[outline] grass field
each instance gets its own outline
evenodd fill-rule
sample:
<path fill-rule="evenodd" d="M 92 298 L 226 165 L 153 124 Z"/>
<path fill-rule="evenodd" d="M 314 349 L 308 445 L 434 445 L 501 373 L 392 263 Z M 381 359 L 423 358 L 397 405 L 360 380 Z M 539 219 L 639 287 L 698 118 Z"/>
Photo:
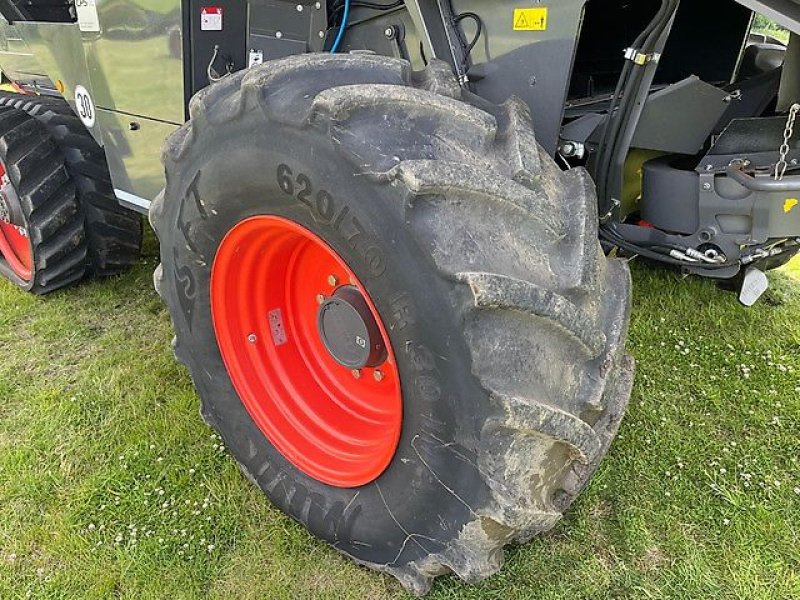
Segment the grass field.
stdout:
<path fill-rule="evenodd" d="M 198 402 L 186 372 L 173 361 L 169 344 L 172 336 L 168 314 L 151 288 L 150 276 L 156 262 L 152 240 L 146 257 L 133 273 L 115 281 L 88 284 L 45 300 L 29 297 L 0 282 L 0 598 L 286 598 L 404 598 L 404 592 L 393 580 L 352 565 L 276 510 L 244 479 L 216 437 L 198 418 Z M 630 348 L 640 364 L 630 411 L 610 455 L 587 492 L 553 533 L 508 553 L 504 572 L 477 587 L 467 588 L 453 578 L 440 578 L 429 598 L 544 599 L 611 598 L 800 598 L 800 263 L 776 277 L 768 299 L 749 311 L 713 284 L 633 263 L 636 294 Z"/>

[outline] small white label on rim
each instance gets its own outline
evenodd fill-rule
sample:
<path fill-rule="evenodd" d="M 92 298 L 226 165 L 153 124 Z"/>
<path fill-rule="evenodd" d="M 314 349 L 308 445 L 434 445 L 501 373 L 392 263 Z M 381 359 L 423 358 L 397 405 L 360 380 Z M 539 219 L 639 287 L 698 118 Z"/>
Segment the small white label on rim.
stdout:
<path fill-rule="evenodd" d="M 249 68 L 259 65 L 263 64 L 264 57 L 263 56 L 263 51 L 259 50 L 250 50 L 249 57 Z"/>
<path fill-rule="evenodd" d="M 274 309 L 268 313 L 269 322 L 274 345 L 277 347 L 281 346 L 287 343 L 287 337 L 283 322 L 282 313 L 280 309 Z"/>
<path fill-rule="evenodd" d="M 223 11 L 222 7 L 214 6 L 201 7 L 201 31 L 223 31 Z"/>
<path fill-rule="evenodd" d="M 77 85 L 75 89 L 75 106 L 76 113 L 87 128 L 91 128 L 95 125 L 96 119 L 96 112 L 94 103 L 88 91 L 82 85 Z"/>
<path fill-rule="evenodd" d="M 77 19 L 80 31 L 89 32 L 100 32 L 100 26 L 96 4 L 96 0 L 75 0 L 75 4 L 77 15 Z"/>

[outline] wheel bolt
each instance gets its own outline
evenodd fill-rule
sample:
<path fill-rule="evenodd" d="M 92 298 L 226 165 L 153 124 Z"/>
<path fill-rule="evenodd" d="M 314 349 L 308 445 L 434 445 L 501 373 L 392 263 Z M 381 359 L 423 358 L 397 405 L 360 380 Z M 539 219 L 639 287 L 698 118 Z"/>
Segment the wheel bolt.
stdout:
<path fill-rule="evenodd" d="M 384 378 L 384 376 L 383 372 L 379 370 L 375 370 L 374 373 L 374 378 L 377 382 L 381 382 Z"/>
<path fill-rule="evenodd" d="M 318 304 L 322 305 L 325 301 L 325 296 L 321 294 L 318 294 L 316 298 Z"/>
<path fill-rule="evenodd" d="M 330 275 L 328 278 L 328 283 L 331 287 L 335 287 L 338 285 L 339 281 L 336 275 Z"/>
<path fill-rule="evenodd" d="M 361 377 L 361 371 L 357 369 L 351 371 L 352 374 L 355 379 L 360 379 Z"/>
<path fill-rule="evenodd" d="M 249 343 L 254 344 L 257 342 L 257 338 L 256 334 L 252 333 L 248 336 L 247 340 L 248 338 Z"/>

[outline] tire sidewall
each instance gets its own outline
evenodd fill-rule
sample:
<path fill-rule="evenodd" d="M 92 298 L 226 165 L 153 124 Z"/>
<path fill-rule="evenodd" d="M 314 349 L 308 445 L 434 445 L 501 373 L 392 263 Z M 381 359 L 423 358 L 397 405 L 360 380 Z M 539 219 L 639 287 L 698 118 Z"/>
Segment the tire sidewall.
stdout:
<path fill-rule="evenodd" d="M 170 305 L 177 332 L 179 357 L 187 364 L 202 399 L 204 416 L 219 432 L 247 475 L 261 487 L 275 504 L 342 551 L 364 562 L 403 564 L 443 550 L 476 515 L 470 507 L 487 505 L 489 492 L 477 466 L 478 437 L 489 407 L 485 392 L 470 376 L 470 358 L 457 305 L 461 300 L 453 283 L 444 280 L 410 233 L 404 210 L 407 201 L 404 188 L 364 175 L 334 147 L 326 130 L 320 127 L 294 128 L 277 125 L 252 112 L 237 123 L 209 127 L 176 165 L 167 161 L 167 185 L 163 219 L 159 230 L 167 300 Z M 373 483 L 357 489 L 336 489 L 309 478 L 284 459 L 253 422 L 230 382 L 216 342 L 210 309 L 210 275 L 215 253 L 226 233 L 242 220 L 259 215 L 275 215 L 297 222 L 323 239 L 341 256 L 365 286 L 384 322 L 398 363 L 403 395 L 403 430 L 396 455 L 387 470 Z"/>

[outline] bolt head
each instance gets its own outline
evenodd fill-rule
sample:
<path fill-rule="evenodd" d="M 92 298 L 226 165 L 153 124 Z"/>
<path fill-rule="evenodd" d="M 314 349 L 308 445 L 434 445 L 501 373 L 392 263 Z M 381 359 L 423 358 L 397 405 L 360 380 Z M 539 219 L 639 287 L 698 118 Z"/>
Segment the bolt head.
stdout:
<path fill-rule="evenodd" d="M 391 39 L 394 35 L 394 29 L 391 27 L 389 27 L 385 29 L 385 33 L 384 31 L 386 37 Z"/>
<path fill-rule="evenodd" d="M 303 12 L 303 5 L 299 4 L 295 6 L 297 7 L 296 8 L 297 12 Z"/>
<path fill-rule="evenodd" d="M 712 184 L 707 182 L 703 184 L 703 190 L 708 191 L 710 191 L 712 188 Z"/>
<path fill-rule="evenodd" d="M 374 370 L 374 377 L 375 381 L 380 382 L 384 379 L 384 375 L 382 371 L 378 370 Z"/>
<path fill-rule="evenodd" d="M 322 294 L 318 294 L 316 298 L 318 304 L 321 305 L 325 302 L 326 299 L 324 295 Z"/>
<path fill-rule="evenodd" d="M 254 344 L 257 342 L 257 338 L 256 334 L 252 333 L 247 338 L 249 343 Z"/>
<path fill-rule="evenodd" d="M 355 369 L 351 371 L 352 376 L 356 379 L 360 379 L 362 374 L 361 375 L 361 371 L 357 369 Z"/>
<path fill-rule="evenodd" d="M 335 287 L 338 285 L 339 281 L 338 277 L 335 275 L 331 274 L 328 278 L 328 283 L 331 287 Z"/>

